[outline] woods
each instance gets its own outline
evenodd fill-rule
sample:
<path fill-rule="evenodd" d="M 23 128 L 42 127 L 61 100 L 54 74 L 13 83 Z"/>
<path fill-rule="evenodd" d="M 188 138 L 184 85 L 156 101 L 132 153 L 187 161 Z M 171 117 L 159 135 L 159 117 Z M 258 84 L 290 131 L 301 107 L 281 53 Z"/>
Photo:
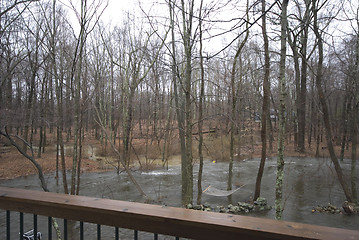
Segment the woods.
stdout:
<path fill-rule="evenodd" d="M 152 159 L 161 159 L 164 167 L 171 156 L 180 155 L 182 200 L 183 207 L 194 201 L 194 165 L 200 163 L 197 181 L 197 204 L 201 204 L 203 160 L 228 161 L 227 190 L 232 190 L 236 183 L 232 181 L 234 163 L 252 157 L 254 152 L 259 149 L 261 160 L 258 172 L 253 173 L 257 180 L 253 196 L 255 201 L 260 195 L 261 180 L 266 159 L 270 156 L 278 157 L 278 173 L 275 187 L 277 219 L 282 212 L 281 193 L 285 155 L 292 149 L 291 154 L 312 154 L 329 156 L 335 167 L 335 171 L 346 199 L 350 202 L 358 202 L 356 169 L 359 103 L 359 5 L 353 1 L 302 0 L 286 1 L 224 1 L 166 0 L 150 3 L 139 2 L 134 11 L 119 12 L 120 22 L 113 24 L 103 20 L 112 2 L 102 1 L 25 1 L 1 0 L 0 18 L 0 129 L 3 133 L 0 141 L 4 144 L 6 136 L 21 136 L 22 153 L 35 149 L 38 159 L 51 145 L 56 145 L 56 178 L 62 180 L 63 191 L 67 194 L 80 194 L 82 161 L 90 138 L 96 139 L 104 153 L 113 154 L 116 160 L 109 163 L 117 173 L 137 163 L 141 169 L 150 168 Z M 351 176 L 344 174 L 341 165 L 344 158 L 351 158 Z M 66 151 L 71 151 L 72 163 L 69 178 L 66 174 Z M 146 195 L 138 185 L 140 195 Z"/>

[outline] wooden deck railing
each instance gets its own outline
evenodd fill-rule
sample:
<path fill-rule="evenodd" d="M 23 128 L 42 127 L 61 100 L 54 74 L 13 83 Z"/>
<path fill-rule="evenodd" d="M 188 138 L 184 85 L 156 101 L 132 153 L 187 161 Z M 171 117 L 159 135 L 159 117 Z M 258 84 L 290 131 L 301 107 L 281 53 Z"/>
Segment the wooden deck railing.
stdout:
<path fill-rule="evenodd" d="M 177 208 L 97 198 L 80 196 L 73 196 L 61 194 L 10 188 L 0 187 L 0 209 L 34 214 L 111 226 L 186 238 L 195 239 L 359 239 L 359 231 L 334 228 L 267 219 L 210 212 L 206 212 Z"/>

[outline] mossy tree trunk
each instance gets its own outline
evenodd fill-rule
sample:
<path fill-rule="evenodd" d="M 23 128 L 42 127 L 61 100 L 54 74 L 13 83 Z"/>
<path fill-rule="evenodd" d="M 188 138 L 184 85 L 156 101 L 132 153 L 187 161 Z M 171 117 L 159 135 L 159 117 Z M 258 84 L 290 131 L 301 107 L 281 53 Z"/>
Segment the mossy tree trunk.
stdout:
<path fill-rule="evenodd" d="M 276 219 L 279 220 L 281 219 L 283 210 L 282 197 L 283 186 L 284 170 L 284 151 L 285 129 L 286 118 L 285 115 L 286 83 L 285 73 L 286 67 L 286 55 L 287 23 L 287 12 L 288 0 L 282 0 L 281 25 L 281 36 L 280 65 L 279 79 L 280 93 L 279 120 L 278 139 L 278 146 L 277 169 L 275 197 L 275 203 Z"/>

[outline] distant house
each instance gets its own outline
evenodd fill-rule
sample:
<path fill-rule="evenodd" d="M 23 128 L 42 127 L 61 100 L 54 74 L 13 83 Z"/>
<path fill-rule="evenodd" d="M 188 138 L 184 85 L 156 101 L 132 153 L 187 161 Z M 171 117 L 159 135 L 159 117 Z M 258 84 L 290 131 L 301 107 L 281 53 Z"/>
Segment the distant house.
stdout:
<path fill-rule="evenodd" d="M 257 112 L 254 112 L 254 120 L 256 123 L 260 123 L 261 121 L 261 114 Z"/>
<path fill-rule="evenodd" d="M 276 112 L 274 109 L 270 109 L 270 113 L 269 111 L 271 121 L 276 122 L 278 119 Z M 254 120 L 256 123 L 260 123 L 261 121 L 261 113 L 255 112 L 254 113 Z"/>
<path fill-rule="evenodd" d="M 270 114 L 269 112 L 270 116 L 271 121 L 272 121 L 276 122 L 278 119 L 277 114 L 275 110 L 276 109 L 270 109 Z"/>

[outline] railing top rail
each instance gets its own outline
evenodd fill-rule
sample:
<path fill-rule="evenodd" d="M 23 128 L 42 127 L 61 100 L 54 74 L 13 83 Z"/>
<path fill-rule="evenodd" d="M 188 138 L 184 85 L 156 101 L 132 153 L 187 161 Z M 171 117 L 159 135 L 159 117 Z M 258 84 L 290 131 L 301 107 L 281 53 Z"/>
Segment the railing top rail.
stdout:
<path fill-rule="evenodd" d="M 12 188 L 0 187 L 0 209 L 22 212 L 68 219 L 99 224 L 119 227 L 162 234 L 195 239 L 240 239 L 275 239 L 359 239 L 359 231 L 335 228 L 267 219 L 210 212 L 206 212 L 177 208 L 122 201 L 81 196 L 76 196 Z"/>

